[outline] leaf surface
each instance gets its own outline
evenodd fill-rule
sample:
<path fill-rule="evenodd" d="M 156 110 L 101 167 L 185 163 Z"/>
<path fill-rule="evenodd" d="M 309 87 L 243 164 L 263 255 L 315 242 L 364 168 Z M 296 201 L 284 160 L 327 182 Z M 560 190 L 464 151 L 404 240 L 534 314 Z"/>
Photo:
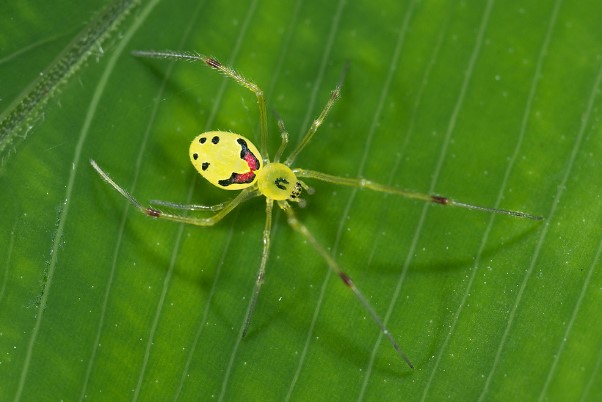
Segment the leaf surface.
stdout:
<path fill-rule="evenodd" d="M 602 249 L 600 83 L 602 79 L 602 5 L 592 0 L 537 2 L 380 1 L 368 3 L 309 1 L 284 2 L 143 2 L 47 102 L 26 133 L 18 131 L 0 170 L 0 392 L 3 400 L 402 400 L 598 400 L 602 399 L 601 254 Z M 187 161 L 189 141 L 200 132 L 219 129 L 240 133 L 258 144 L 258 118 L 253 94 L 202 65 L 131 57 L 131 50 L 166 49 L 198 52 L 216 57 L 263 87 L 268 100 L 271 155 L 280 145 L 274 110 L 284 119 L 294 145 L 320 111 L 348 61 L 342 96 L 295 166 L 347 177 L 362 177 L 393 186 L 444 195 L 473 204 L 524 211 L 546 217 L 538 222 L 422 203 L 384 194 L 314 182 L 316 191 L 296 213 L 347 272 L 377 310 L 416 368 L 407 369 L 367 314 L 314 250 L 289 228 L 280 210 L 276 214 L 267 274 L 247 339 L 238 336 L 253 288 L 261 254 L 264 202 L 251 199 L 213 228 L 199 228 L 150 219 L 135 211 L 93 171 L 88 160 L 94 159 L 138 199 L 215 204 L 235 196 L 205 183 Z M 5 34 L 0 49 L 3 114 L 91 22 L 102 1 L 66 9 L 45 5 L 0 6 Z"/>

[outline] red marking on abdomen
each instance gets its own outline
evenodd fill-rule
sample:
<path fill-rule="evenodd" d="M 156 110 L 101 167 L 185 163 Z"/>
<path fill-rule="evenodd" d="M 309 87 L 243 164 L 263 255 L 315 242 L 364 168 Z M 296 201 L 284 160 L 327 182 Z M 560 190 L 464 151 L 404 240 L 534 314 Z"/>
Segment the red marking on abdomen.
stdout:
<path fill-rule="evenodd" d="M 251 182 L 254 178 L 255 177 L 255 173 L 253 173 L 253 171 L 245 173 L 233 175 L 232 180 L 232 182 L 238 184 L 242 184 Z"/>
<path fill-rule="evenodd" d="M 244 155 L 244 157 L 243 158 L 249 167 L 251 171 L 252 172 L 258 169 L 259 167 L 259 162 L 257 158 L 249 151 Z"/>
<path fill-rule="evenodd" d="M 254 172 L 260 167 L 260 163 L 256 156 L 250 151 L 245 140 L 240 137 L 237 141 L 241 148 L 240 158 L 246 162 L 250 170 L 249 172 L 241 173 L 233 172 L 228 179 L 218 181 L 219 185 L 226 187 L 232 184 L 244 184 L 252 182 L 256 176 Z"/>

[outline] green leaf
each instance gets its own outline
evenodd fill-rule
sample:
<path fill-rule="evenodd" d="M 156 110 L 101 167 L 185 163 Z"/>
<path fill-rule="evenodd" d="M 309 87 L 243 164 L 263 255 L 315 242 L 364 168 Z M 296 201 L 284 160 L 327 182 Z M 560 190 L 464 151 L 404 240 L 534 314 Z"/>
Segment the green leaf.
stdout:
<path fill-rule="evenodd" d="M 9 133 L 26 139 L 10 143 L 0 174 L 0 400 L 421 400 L 598 400 L 602 399 L 601 224 L 601 158 L 602 5 L 592 0 L 537 2 L 382 1 L 367 3 L 310 1 L 286 2 L 144 2 L 103 42 L 102 49 L 62 82 L 27 130 Z M 213 204 L 235 196 L 207 184 L 190 165 L 187 155 L 190 140 L 201 131 L 220 129 L 240 133 L 258 143 L 258 118 L 253 94 L 201 64 L 131 57 L 132 49 L 195 51 L 215 57 L 263 87 L 268 100 L 271 155 L 280 144 L 274 111 L 283 117 L 294 145 L 318 114 L 348 61 L 342 96 L 295 166 L 347 177 L 363 177 L 388 185 L 439 194 L 473 204 L 524 211 L 546 217 L 540 222 L 422 203 L 390 195 L 311 182 L 316 191 L 296 213 L 365 294 L 416 367 L 407 368 L 350 291 L 331 275 L 324 260 L 276 213 L 267 273 L 247 338 L 238 339 L 261 257 L 264 204 L 259 198 L 247 202 L 213 228 L 192 227 L 148 218 L 137 212 L 95 173 L 88 161 L 92 158 L 138 199 Z M 99 1 L 62 8 L 50 4 L 0 5 L 4 32 L 0 57 L 2 116 L 93 21 L 105 4 Z"/>

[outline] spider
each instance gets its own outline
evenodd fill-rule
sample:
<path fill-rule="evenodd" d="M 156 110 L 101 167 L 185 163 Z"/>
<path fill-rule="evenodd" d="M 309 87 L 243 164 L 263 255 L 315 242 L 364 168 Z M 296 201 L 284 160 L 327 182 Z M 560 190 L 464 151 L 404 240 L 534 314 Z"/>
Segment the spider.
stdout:
<path fill-rule="evenodd" d="M 242 337 L 246 335 L 264 279 L 270 250 L 273 208 L 275 203 L 284 211 L 289 225 L 309 243 L 325 261 L 327 266 L 350 289 L 398 354 L 410 368 L 415 368 L 383 321 L 364 295 L 326 249 L 297 218 L 292 206 L 294 202 L 304 207 L 305 203 L 300 196 L 304 191 L 311 195 L 312 189 L 302 180 L 313 179 L 339 185 L 361 188 L 449 206 L 453 206 L 541 221 L 542 217 L 516 211 L 484 207 L 457 201 L 447 197 L 420 193 L 380 184 L 366 179 L 341 177 L 306 169 L 292 167 L 296 158 L 310 142 L 340 96 L 343 74 L 319 115 L 313 122 L 298 144 L 283 162 L 279 162 L 288 144 L 288 134 L 281 118 L 277 119 L 282 142 L 271 161 L 267 150 L 268 130 L 266 103 L 263 91 L 255 84 L 231 68 L 224 65 L 214 58 L 196 54 L 171 51 L 134 51 L 133 56 L 201 62 L 218 71 L 255 94 L 259 111 L 261 153 L 250 140 L 239 134 L 221 131 L 211 131 L 200 134 L 193 139 L 189 149 L 190 160 L 198 172 L 212 184 L 225 190 L 241 190 L 235 198 L 215 205 L 188 205 L 162 201 L 151 201 L 151 205 L 161 205 L 170 209 L 212 212 L 209 217 L 196 217 L 164 212 L 152 206 L 146 207 L 137 200 L 126 190 L 115 182 L 94 160 L 89 161 L 98 174 L 126 199 L 136 209 L 147 216 L 199 226 L 212 226 L 216 224 L 242 203 L 257 196 L 266 196 L 266 218 L 263 233 L 263 249 L 252 296 L 242 328 Z"/>

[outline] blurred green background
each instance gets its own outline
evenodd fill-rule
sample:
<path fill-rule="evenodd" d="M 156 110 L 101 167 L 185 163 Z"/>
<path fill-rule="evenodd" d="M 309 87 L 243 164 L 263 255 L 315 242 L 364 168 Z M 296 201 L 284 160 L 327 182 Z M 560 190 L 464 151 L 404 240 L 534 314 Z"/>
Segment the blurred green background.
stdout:
<path fill-rule="evenodd" d="M 315 400 L 508 400 L 593 401 L 602 399 L 602 279 L 601 142 L 602 3 L 594 1 L 299 1 L 156 1 L 141 2 L 102 42 L 81 54 L 81 69 L 71 62 L 58 91 L 38 98 L 38 113 L 24 118 L 25 129 L 3 131 L 0 176 L 0 400 Z M 200 64 L 134 58 L 128 53 L 137 48 L 199 51 L 232 66 L 266 90 L 269 109 L 283 116 L 294 144 L 324 105 L 346 62 L 350 64 L 341 99 L 296 166 L 438 194 L 481 205 L 520 210 L 547 217 L 543 223 L 421 203 L 381 194 L 312 182 L 317 192 L 297 214 L 364 292 L 417 367 L 412 371 L 404 365 L 350 292 L 328 271 L 324 262 L 277 214 L 267 276 L 247 339 L 238 339 L 260 259 L 264 209 L 260 198 L 248 202 L 214 228 L 200 228 L 153 220 L 135 212 L 88 165 L 91 157 L 140 200 L 160 199 L 178 202 L 216 203 L 234 196 L 209 185 L 191 168 L 187 153 L 190 140 L 203 130 L 218 129 L 241 133 L 257 142 L 258 121 L 254 95 Z M 44 72 L 94 20 L 107 3 L 98 0 L 64 5 L 30 1 L 0 5 L 0 108 L 4 119 Z M 270 113 L 271 153 L 279 144 L 274 114 Z"/>

